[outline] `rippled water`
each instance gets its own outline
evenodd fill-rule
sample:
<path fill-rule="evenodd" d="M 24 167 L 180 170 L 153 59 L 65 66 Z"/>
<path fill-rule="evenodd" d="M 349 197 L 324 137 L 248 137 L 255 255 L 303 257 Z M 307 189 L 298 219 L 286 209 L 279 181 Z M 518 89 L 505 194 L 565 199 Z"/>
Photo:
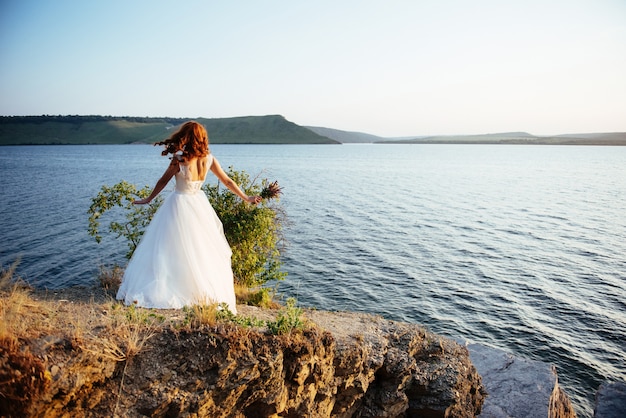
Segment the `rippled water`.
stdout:
<path fill-rule="evenodd" d="M 591 416 L 593 396 L 601 381 L 626 379 L 626 217 L 626 147 L 608 147 L 440 145 L 245 146 L 213 146 L 213 151 L 224 166 L 232 165 L 253 175 L 266 169 L 262 176 L 277 180 L 284 188 L 283 204 L 292 223 L 287 233 L 289 246 L 283 262 L 289 278 L 279 286 L 280 293 L 297 297 L 301 305 L 323 309 L 363 311 L 381 314 L 388 318 L 425 324 L 433 331 L 456 339 L 482 343 L 557 365 L 560 381 L 574 401 L 579 416 Z M 5 266 L 21 255 L 19 273 L 37 286 L 59 287 L 92 282 L 100 262 L 122 261 L 126 243 L 111 241 L 99 246 L 86 234 L 87 207 L 101 185 L 125 179 L 138 185 L 153 184 L 168 163 L 150 146 L 1 147 L 0 168 L 5 187 L 0 191 L 1 235 L 0 260 Z"/>

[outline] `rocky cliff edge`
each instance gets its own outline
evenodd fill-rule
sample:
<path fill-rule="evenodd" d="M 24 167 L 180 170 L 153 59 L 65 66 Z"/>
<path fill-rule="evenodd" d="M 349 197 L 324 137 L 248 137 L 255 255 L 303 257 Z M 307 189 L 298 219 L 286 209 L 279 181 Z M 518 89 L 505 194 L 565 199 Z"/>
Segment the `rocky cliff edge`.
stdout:
<path fill-rule="evenodd" d="M 1 299 L 0 358 L 0 417 L 66 417 L 73 416 L 166 417 L 469 417 L 480 415 L 487 417 L 529 416 L 527 405 L 534 406 L 539 416 L 562 417 L 575 416 L 566 395 L 559 389 L 555 372 L 545 364 L 530 366 L 528 361 L 479 345 L 466 346 L 434 334 L 419 325 L 390 321 L 378 316 L 345 312 L 304 311 L 305 328 L 280 335 L 270 333 L 266 321 L 275 321 L 282 311 L 240 306 L 238 318 L 249 319 L 247 326 L 222 320 L 206 325 L 193 324 L 189 318 L 202 316 L 203 312 L 125 308 L 107 298 L 85 300 L 85 293 L 73 291 L 68 298 L 64 293 L 32 298 L 15 292 Z M 537 385 L 536 375 L 546 374 L 542 384 Z"/>
<path fill-rule="evenodd" d="M 306 311 L 304 315 L 309 325 L 303 330 L 275 336 L 262 326 L 243 327 L 225 322 L 194 327 L 185 324 L 182 311 L 142 312 L 145 322 L 158 317 L 158 326 L 131 326 L 124 318 L 136 311 L 125 311 L 114 304 L 74 303 L 67 300 L 33 303 L 25 300 L 29 326 L 19 338 L 4 338 L 0 343 L 0 377 L 2 381 L 0 408 L 3 416 L 62 417 L 76 416 L 167 417 L 388 417 L 415 416 L 440 417 L 472 417 L 480 412 L 485 394 L 480 377 L 471 362 L 466 347 L 431 333 L 417 325 L 396 322 L 365 314 Z M 241 306 L 239 314 L 261 319 L 274 318 L 278 311 Z M 3 318 L 18 326 L 16 316 Z"/>

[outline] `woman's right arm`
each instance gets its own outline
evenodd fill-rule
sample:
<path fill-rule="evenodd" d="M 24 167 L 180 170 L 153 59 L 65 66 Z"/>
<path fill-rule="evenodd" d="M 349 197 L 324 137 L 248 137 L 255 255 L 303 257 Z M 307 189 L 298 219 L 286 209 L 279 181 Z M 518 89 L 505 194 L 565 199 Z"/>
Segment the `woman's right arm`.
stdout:
<path fill-rule="evenodd" d="M 176 158 L 172 158 L 170 164 L 162 176 L 157 182 L 151 193 L 147 198 L 133 201 L 133 204 L 146 204 L 151 202 L 165 187 L 171 179 L 179 170 L 179 162 Z"/>

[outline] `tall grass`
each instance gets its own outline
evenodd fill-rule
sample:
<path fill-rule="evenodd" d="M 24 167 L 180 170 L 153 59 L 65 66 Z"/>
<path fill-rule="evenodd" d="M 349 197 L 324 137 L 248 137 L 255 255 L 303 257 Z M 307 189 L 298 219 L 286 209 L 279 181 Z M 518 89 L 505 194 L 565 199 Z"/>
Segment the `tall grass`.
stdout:
<path fill-rule="evenodd" d="M 35 307 L 30 296 L 30 288 L 20 278 L 15 275 L 15 271 L 19 263 L 19 259 L 7 268 L 0 268 L 0 293 L 3 297 L 0 300 L 0 338 L 15 338 L 19 335 L 22 335 L 28 331 L 29 325 L 27 321 L 23 321 L 22 319 L 27 309 Z"/>
<path fill-rule="evenodd" d="M 20 337 L 30 334 L 32 322 L 23 320 L 37 306 L 29 295 L 30 290 L 20 279 L 15 277 L 15 270 L 19 261 L 15 261 L 10 267 L 0 269 L 0 411 L 6 411 L 8 416 L 20 416 L 26 413 L 32 402 L 36 398 L 46 389 L 50 382 L 50 376 L 41 360 L 32 354 L 28 348 L 23 348 L 20 342 Z"/>

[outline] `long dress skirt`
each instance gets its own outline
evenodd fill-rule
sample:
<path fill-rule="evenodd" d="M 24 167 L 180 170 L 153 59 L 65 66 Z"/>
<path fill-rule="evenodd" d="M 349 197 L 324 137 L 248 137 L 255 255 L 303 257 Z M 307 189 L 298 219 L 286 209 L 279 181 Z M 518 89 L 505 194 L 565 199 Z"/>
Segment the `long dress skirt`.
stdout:
<path fill-rule="evenodd" d="M 135 303 L 140 306 L 155 308 L 180 308 L 187 305 L 213 303 L 226 303 L 232 313 L 236 313 L 236 306 L 231 259 L 232 252 L 224 234 L 222 224 L 205 195 L 200 189 L 195 192 L 184 192 L 174 191 L 166 198 L 148 226 L 127 267 L 117 297 L 127 304 Z"/>

